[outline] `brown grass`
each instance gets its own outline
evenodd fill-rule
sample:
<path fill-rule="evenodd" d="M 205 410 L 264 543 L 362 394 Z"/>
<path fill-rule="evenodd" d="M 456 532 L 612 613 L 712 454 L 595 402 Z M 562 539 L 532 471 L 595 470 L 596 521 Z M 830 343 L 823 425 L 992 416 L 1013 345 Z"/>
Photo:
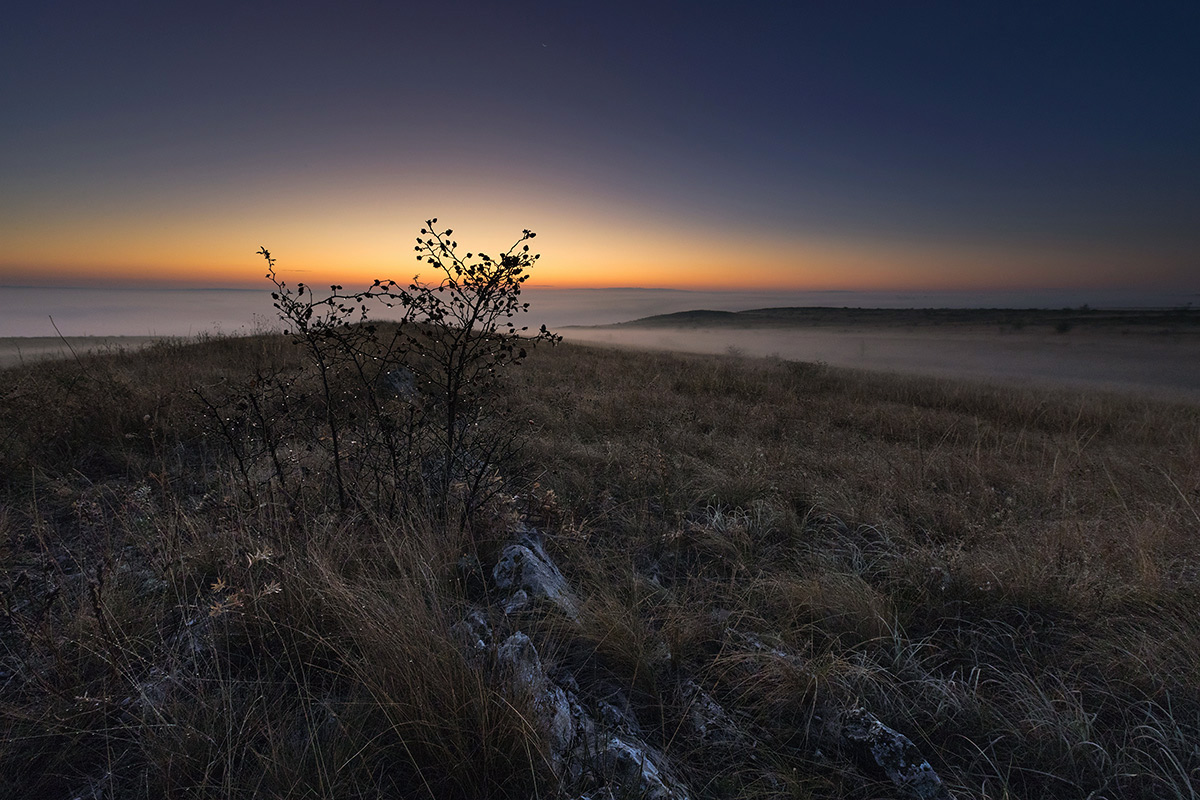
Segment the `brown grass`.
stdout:
<path fill-rule="evenodd" d="M 960 382 L 868 374 L 779 361 L 622 352 L 576 347 L 542 355 L 523 375 L 519 393 L 540 425 L 528 462 L 555 493 L 568 536 L 560 545 L 578 575 L 604 551 L 621 555 L 587 582 L 592 592 L 612 594 L 614 570 L 659 576 L 658 588 L 627 613 L 639 615 L 682 655 L 671 668 L 704 676 L 727 697 L 754 709 L 780 748 L 820 697 L 864 702 L 935 755 L 960 789 L 989 796 L 1190 796 L 1200 775 L 1200 752 L 1186 743 L 1200 735 L 1200 623 L 1191 609 L 1200 608 L 1200 408 L 1123 396 L 999 388 Z M 773 680 L 727 666 L 764 656 L 723 648 L 714 659 L 713 627 L 701 621 L 714 614 L 801 657 L 772 665 Z"/>
<path fill-rule="evenodd" d="M 581 598 L 581 625 L 543 621 L 538 651 L 585 686 L 622 688 L 649 738 L 674 756 L 697 796 L 869 797 L 882 790 L 851 766 L 817 751 L 822 714 L 857 701 L 912 738 L 964 797 L 1195 797 L 1200 771 L 1200 407 L 1113 395 L 998 388 L 961 382 L 865 374 L 782 361 L 637 353 L 569 346 L 539 351 L 512 377 L 513 419 L 532 423 L 512 502 L 487 509 L 469 534 L 422 518 L 384 519 L 248 502 L 190 391 L 297 358 L 280 337 L 183 343 L 5 371 L 0 396 L 0 529 L 5 616 L 0 622 L 0 796 L 56 796 L 98 785 L 113 796 L 235 795 L 474 797 L 530 795 L 551 785 L 543 744 L 522 705 L 466 661 L 449 630 L 472 596 L 456 566 L 464 551 L 491 552 L 517 507 L 548 531 L 551 549 Z M 680 686 L 689 679 L 713 694 L 760 744 L 722 760 L 688 731 Z"/>

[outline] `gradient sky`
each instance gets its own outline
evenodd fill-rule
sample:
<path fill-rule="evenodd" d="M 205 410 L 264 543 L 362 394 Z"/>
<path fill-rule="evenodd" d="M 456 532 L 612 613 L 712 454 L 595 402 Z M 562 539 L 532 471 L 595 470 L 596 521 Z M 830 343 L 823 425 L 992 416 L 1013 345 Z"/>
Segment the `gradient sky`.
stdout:
<path fill-rule="evenodd" d="M 1066 287 L 1200 288 L 1200 3 L 910 3 L 555 2 L 281 3 L 27 2 L 7 6 L 0 36 L 0 285 L 180 282 L 208 287 L 261 281 L 260 244 L 272 250 L 285 277 L 320 282 L 412 277 L 412 238 L 426 217 L 437 215 L 468 248 L 495 252 L 531 227 L 544 258 L 533 278 L 541 285 L 823 289 L 964 289 Z"/>

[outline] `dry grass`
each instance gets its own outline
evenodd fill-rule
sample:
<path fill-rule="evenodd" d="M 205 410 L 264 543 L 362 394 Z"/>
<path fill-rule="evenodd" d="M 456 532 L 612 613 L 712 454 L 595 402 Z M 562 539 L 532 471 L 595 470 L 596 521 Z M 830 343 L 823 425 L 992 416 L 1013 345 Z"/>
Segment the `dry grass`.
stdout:
<path fill-rule="evenodd" d="M 540 428 L 528 460 L 556 496 L 566 535 L 560 545 L 578 575 L 607 551 L 617 560 L 590 575 L 590 591 L 608 596 L 634 579 L 613 572 L 655 577 L 655 589 L 627 608 L 626 628 L 655 628 L 677 656 L 669 671 L 693 674 L 762 721 L 764 735 L 782 751 L 821 703 L 861 701 L 921 743 L 962 790 L 989 796 L 1192 797 L 1200 777 L 1200 619 L 1200 408 L 1114 395 L 1049 392 L 853 372 L 779 361 L 621 352 L 577 347 L 544 354 L 523 375 L 520 390 Z M 795 657 L 785 660 L 719 639 L 725 628 L 752 633 Z M 767 663 L 747 672 L 746 661 Z"/>
<path fill-rule="evenodd" d="M 431 528 L 427 520 L 322 514 L 300 518 L 278 503 L 246 503 L 232 469 L 206 434 L 191 387 L 243 378 L 257 366 L 295 357 L 280 338 L 166 344 L 140 355 L 113 355 L 8 372 L 3 408 L 9 440 L 3 460 L 4 619 L 0 621 L 0 797 L 106 796 L 523 797 L 535 792 L 548 775 L 540 739 L 520 705 L 469 664 L 449 628 L 462 617 L 466 596 L 456 564 L 469 543 L 463 531 Z"/>
<path fill-rule="evenodd" d="M 184 343 L 6 371 L 0 394 L 0 529 L 5 617 L 0 622 L 0 796 L 63 796 L 95 785 L 118 797 L 270 795 L 462 797 L 529 796 L 551 785 L 542 741 L 521 704 L 468 664 L 449 631 L 472 595 L 456 565 L 466 550 L 486 558 L 517 506 L 549 532 L 549 545 L 581 598 L 580 625 L 544 620 L 538 649 L 557 669 L 571 669 L 585 689 L 620 688 L 649 739 L 674 756 L 697 796 L 871 797 L 882 789 L 832 754 L 817 752 L 823 714 L 858 701 L 918 742 L 953 788 L 975 797 L 1197 797 L 1200 766 L 1200 408 L 1112 395 L 1060 393 L 851 372 L 780 361 L 636 353 L 568 346 L 538 351 L 513 377 L 514 419 L 532 421 L 515 505 L 492 505 L 467 533 L 416 515 L 394 520 L 242 497 L 230 462 L 206 431 L 191 388 L 238 380 L 298 357 L 279 337 Z M 687 680 L 720 700 L 759 746 L 715 752 L 688 728 Z"/>

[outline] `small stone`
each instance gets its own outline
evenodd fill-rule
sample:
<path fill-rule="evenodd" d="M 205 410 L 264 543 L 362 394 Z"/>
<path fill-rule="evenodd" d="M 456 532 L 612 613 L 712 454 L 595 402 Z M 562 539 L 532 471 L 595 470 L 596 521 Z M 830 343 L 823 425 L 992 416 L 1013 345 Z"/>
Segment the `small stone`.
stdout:
<path fill-rule="evenodd" d="M 919 800 L 949 800 L 953 798 L 929 762 L 921 756 L 915 744 L 905 736 L 885 725 L 871 713 L 861 708 L 855 708 L 845 714 L 842 721 L 841 736 L 844 741 L 852 746 L 864 761 L 868 760 L 881 769 L 897 787 L 908 792 Z"/>

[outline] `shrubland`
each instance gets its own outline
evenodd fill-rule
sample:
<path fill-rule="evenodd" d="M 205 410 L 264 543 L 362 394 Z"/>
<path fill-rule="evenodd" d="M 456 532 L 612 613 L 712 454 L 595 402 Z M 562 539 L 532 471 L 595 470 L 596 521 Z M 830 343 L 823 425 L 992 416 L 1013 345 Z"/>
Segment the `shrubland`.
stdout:
<path fill-rule="evenodd" d="M 340 500 L 323 404 L 293 402 L 324 395 L 303 349 L 277 334 L 180 342 L 6 370 L 0 383 L 0 553 L 4 591 L 0 638 L 0 795 L 18 797 L 116 796 L 553 797 L 559 784 L 529 700 L 498 685 L 466 657 L 450 628 L 490 592 L 480 571 L 521 521 L 538 529 L 579 599 L 577 622 L 548 617 L 529 622 L 547 664 L 572 671 L 580 682 L 620 686 L 651 741 L 671 757 L 695 796 L 878 797 L 892 788 L 817 743 L 824 708 L 862 705 L 911 738 L 958 797 L 1196 797 L 1200 766 L 1200 407 L 1114 394 L 1078 393 L 854 372 L 780 360 L 623 351 L 567 345 L 530 351 L 523 366 L 497 377 L 504 432 L 523 445 L 477 473 L 490 489 L 471 498 L 430 450 L 416 464 L 425 488 L 399 480 L 383 444 L 362 459 L 348 452 Z M 722 760 L 688 731 L 684 681 L 704 687 L 758 744 Z M 256 417 L 250 403 L 269 391 L 293 404 Z M 263 442 L 261 423 L 281 425 L 274 448 L 236 450 Z"/>

